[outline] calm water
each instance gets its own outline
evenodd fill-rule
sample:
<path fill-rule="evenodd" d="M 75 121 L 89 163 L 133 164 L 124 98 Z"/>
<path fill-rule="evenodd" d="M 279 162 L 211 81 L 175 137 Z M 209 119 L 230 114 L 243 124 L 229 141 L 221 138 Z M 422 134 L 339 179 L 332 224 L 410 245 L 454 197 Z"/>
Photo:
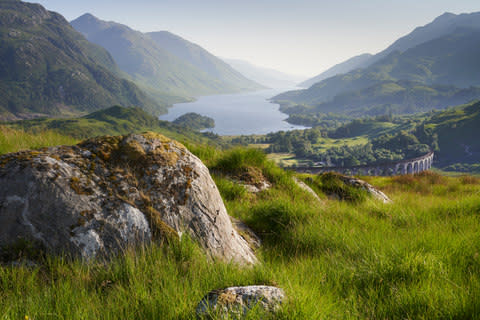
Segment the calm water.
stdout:
<path fill-rule="evenodd" d="M 165 120 L 172 121 L 184 114 L 189 112 L 193 112 L 214 118 L 216 126 L 211 131 L 220 135 L 234 135 L 263 134 L 284 130 L 303 129 L 306 127 L 293 125 L 283 121 L 289 116 L 279 111 L 279 105 L 272 103 L 267 100 L 277 94 L 291 89 L 273 89 L 247 93 L 206 96 L 200 97 L 196 102 L 175 104 L 174 107 L 169 109 L 169 113 L 160 117 L 161 120 Z"/>

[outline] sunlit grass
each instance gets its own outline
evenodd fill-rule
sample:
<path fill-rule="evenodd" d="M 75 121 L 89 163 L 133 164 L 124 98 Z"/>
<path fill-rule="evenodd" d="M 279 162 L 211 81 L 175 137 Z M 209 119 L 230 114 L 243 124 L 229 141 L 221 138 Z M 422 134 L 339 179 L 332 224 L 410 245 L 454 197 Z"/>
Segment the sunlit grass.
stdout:
<path fill-rule="evenodd" d="M 230 214 L 243 220 L 262 238 L 263 246 L 257 253 L 261 263 L 254 268 L 243 268 L 206 258 L 197 245 L 187 238 L 180 243 L 159 244 L 128 251 L 108 263 L 94 262 L 89 264 L 50 257 L 36 267 L 0 267 L 0 319 L 23 319 L 26 314 L 32 319 L 195 319 L 195 306 L 209 290 L 235 285 L 271 284 L 284 288 L 288 298 L 279 314 L 269 316 L 273 319 L 477 319 L 480 313 L 480 181 L 472 177 L 446 177 L 431 173 L 400 177 L 363 177 L 370 183 L 386 192 L 393 200 L 394 204 L 384 204 L 367 197 L 358 201 L 339 201 L 320 193 L 322 203 L 297 186 L 291 172 L 283 171 L 270 162 L 257 150 L 236 149 L 226 152 L 196 146 L 193 151 L 209 165 Z M 253 195 L 229 177 L 246 167 L 255 167 L 275 186 L 271 189 Z M 311 177 L 315 191 L 321 192 L 324 181 Z M 249 319 L 269 318 L 256 312 L 249 315 Z"/>
<path fill-rule="evenodd" d="M 52 146 L 61 145 L 73 145 L 79 141 L 75 139 L 52 131 L 46 131 L 35 134 L 26 132 L 22 130 L 11 129 L 0 125 L 0 154 L 29 149 L 35 149 Z"/>

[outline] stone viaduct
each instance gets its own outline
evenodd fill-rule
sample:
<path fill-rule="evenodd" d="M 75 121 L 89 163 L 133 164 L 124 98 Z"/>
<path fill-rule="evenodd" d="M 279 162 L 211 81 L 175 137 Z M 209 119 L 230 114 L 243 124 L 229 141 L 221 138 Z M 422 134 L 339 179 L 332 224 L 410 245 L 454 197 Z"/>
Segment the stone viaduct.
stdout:
<path fill-rule="evenodd" d="M 374 165 L 370 165 L 346 167 L 296 167 L 294 170 L 301 173 L 308 173 L 315 174 L 327 172 L 337 172 L 342 174 L 355 175 L 362 175 L 385 176 L 411 174 L 413 174 L 428 170 L 432 167 L 434 153 L 433 151 L 425 155 L 417 158 L 411 159 L 388 163 L 383 163 Z"/>

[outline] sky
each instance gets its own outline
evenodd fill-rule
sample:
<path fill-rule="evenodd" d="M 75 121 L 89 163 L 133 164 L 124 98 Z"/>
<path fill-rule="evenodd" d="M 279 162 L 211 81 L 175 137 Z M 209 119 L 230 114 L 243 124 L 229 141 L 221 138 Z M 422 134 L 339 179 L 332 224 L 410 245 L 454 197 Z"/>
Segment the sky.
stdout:
<path fill-rule="evenodd" d="M 119 22 L 143 32 L 166 30 L 200 45 L 218 57 L 244 60 L 254 64 L 291 74 L 306 77 L 315 76 L 332 66 L 358 54 L 379 52 L 418 26 L 425 25 L 444 12 L 465 13 L 480 11 L 480 0 L 474 0 L 279 0 L 86 0 L 76 1 L 54 0 L 31 0 L 61 14 L 70 21 L 87 12 L 103 20 Z"/>

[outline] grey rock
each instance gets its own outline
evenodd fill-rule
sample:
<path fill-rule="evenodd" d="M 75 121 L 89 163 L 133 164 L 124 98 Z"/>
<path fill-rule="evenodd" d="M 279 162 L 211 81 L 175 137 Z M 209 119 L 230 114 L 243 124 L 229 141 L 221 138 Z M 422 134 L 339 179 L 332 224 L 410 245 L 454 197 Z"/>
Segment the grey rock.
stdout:
<path fill-rule="evenodd" d="M 205 318 L 214 315 L 219 315 L 223 316 L 227 315 L 235 319 L 245 316 L 251 308 L 259 307 L 266 311 L 273 312 L 278 311 L 282 303 L 285 299 L 285 295 L 283 290 L 279 288 L 271 286 L 262 286 L 231 287 L 224 289 L 211 291 L 201 300 L 196 309 L 197 316 Z"/>
<path fill-rule="evenodd" d="M 339 178 L 346 184 L 357 188 L 361 188 L 367 191 L 373 198 L 383 202 L 384 203 L 392 203 L 392 200 L 385 194 L 381 191 L 375 188 L 371 185 L 363 180 L 352 177 L 347 176 L 339 175 Z"/>
<path fill-rule="evenodd" d="M 259 249 L 260 248 L 262 243 L 261 239 L 257 236 L 253 230 L 242 221 L 233 217 L 230 217 L 230 218 L 235 229 L 240 235 L 249 245 L 253 250 Z"/>
<path fill-rule="evenodd" d="M 187 233 L 202 246 L 211 257 L 242 264 L 253 264 L 258 260 L 246 242 L 233 227 L 217 188 L 204 164 L 181 144 L 157 134 L 147 133 L 116 137 L 104 137 L 88 140 L 72 147 L 62 146 L 36 151 L 26 151 L 0 156 L 0 247 L 10 246 L 20 239 L 40 243 L 43 248 L 52 253 L 64 253 L 89 259 L 106 256 L 119 252 L 128 247 L 150 242 L 154 240 L 179 239 L 179 235 Z"/>
<path fill-rule="evenodd" d="M 248 192 L 253 193 L 257 193 L 266 190 L 270 189 L 272 187 L 271 184 L 265 181 L 263 181 L 258 184 L 259 185 L 247 184 L 240 182 L 237 183 L 241 184 Z"/>
<path fill-rule="evenodd" d="M 317 194 L 312 188 L 299 179 L 295 177 L 294 176 L 294 180 L 297 185 L 302 189 L 312 195 L 318 202 L 323 203 L 323 202 Z"/>

